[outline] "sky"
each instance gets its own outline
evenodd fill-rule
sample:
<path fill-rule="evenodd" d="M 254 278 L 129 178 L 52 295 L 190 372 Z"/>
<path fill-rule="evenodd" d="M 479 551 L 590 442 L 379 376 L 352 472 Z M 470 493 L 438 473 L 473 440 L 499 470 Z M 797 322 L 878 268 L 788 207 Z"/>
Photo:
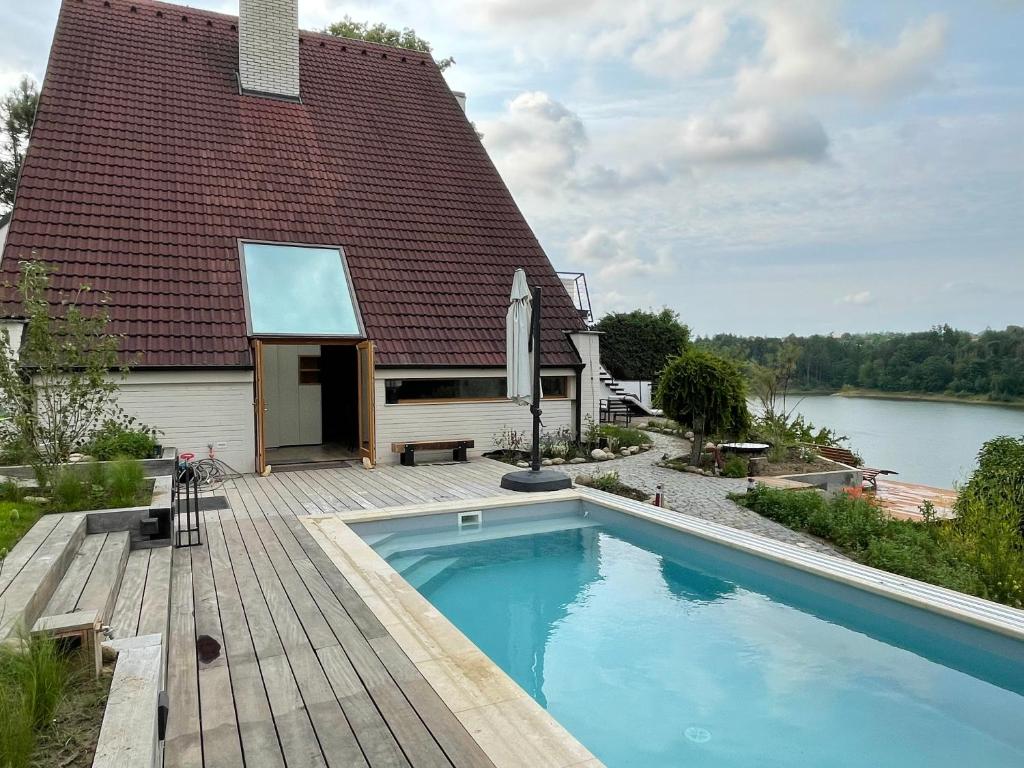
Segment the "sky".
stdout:
<path fill-rule="evenodd" d="M 452 88 L 467 92 L 469 116 L 556 269 L 586 272 L 595 313 L 671 307 L 695 332 L 770 335 L 924 329 L 943 322 L 972 331 L 1024 323 L 1024 39 L 1024 0 L 861 0 L 847 3 L 830 0 L 390 0 L 352 2 L 299 0 L 300 26 L 316 30 L 344 16 L 411 27 L 457 63 L 445 74 Z M 0 89 L 7 90 L 25 73 L 41 81 L 59 4 L 56 0 L 0 0 Z M 193 0 L 193 6 L 236 14 L 238 0 Z"/>

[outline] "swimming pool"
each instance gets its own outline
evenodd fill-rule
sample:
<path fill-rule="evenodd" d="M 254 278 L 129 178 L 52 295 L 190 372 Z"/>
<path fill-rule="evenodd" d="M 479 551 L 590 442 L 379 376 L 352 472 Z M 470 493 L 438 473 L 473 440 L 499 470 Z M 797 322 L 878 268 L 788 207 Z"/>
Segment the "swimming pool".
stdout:
<path fill-rule="evenodd" d="M 639 504 L 609 500 L 597 492 L 580 492 L 577 499 L 399 517 L 351 524 L 351 528 L 518 684 L 608 766 L 901 766 L 1024 766 L 1024 622 L 1018 612 Z"/>

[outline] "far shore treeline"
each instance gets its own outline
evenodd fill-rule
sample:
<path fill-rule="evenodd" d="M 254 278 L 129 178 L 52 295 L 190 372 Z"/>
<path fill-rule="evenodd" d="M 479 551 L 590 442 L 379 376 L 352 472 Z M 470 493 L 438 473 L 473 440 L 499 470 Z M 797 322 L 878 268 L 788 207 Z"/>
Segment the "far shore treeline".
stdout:
<path fill-rule="evenodd" d="M 1001 331 L 989 330 L 975 334 L 940 325 L 928 331 L 912 333 L 846 334 L 835 336 L 744 337 L 726 334 L 694 339 L 696 345 L 732 359 L 770 365 L 777 359 L 784 346 L 799 349 L 792 388 L 804 391 L 837 391 L 845 387 L 886 392 L 941 394 L 1004 401 L 1024 400 L 1024 326 L 1010 326 Z"/>

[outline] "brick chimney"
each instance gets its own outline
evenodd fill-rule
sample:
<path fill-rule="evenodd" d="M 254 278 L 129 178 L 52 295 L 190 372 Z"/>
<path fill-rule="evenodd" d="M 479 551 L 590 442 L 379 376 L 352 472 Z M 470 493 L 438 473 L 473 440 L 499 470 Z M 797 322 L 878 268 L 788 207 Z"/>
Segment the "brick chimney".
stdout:
<path fill-rule="evenodd" d="M 299 52 L 297 0 L 240 0 L 239 23 L 239 74 L 242 91 L 246 93 L 297 99 L 300 94 L 299 69 Z"/>

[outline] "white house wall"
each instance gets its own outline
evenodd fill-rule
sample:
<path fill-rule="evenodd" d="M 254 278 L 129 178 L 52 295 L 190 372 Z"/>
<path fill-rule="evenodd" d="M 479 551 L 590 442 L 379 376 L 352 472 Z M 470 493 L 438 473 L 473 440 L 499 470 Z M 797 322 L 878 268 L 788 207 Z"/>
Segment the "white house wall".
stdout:
<path fill-rule="evenodd" d="M 599 420 L 600 400 L 608 397 L 604 392 L 604 386 L 600 379 L 600 333 L 591 331 L 570 334 L 570 338 L 576 348 L 585 367 L 580 376 L 580 390 L 579 395 L 582 413 L 581 424 L 586 430 L 586 421 L 588 414 L 596 424 Z"/>
<path fill-rule="evenodd" d="M 190 452 L 201 458 L 209 454 L 209 445 L 213 445 L 216 456 L 240 472 L 253 472 L 255 467 L 253 371 L 211 371 L 162 372 L 134 371 L 120 384 L 119 403 L 126 413 L 163 432 L 158 439 L 163 445 L 176 447 L 181 452 Z"/>
<path fill-rule="evenodd" d="M 505 427 L 525 433 L 529 442 L 532 426 L 532 418 L 528 406 L 517 405 L 508 400 L 480 401 L 455 401 L 443 403 L 409 403 L 387 404 L 385 398 L 385 380 L 399 378 L 459 378 L 505 376 L 503 369 L 378 369 L 375 374 L 376 430 L 377 463 L 396 463 L 399 455 L 391 452 L 391 443 L 418 440 L 472 438 L 476 446 L 469 455 L 476 455 L 495 449 L 493 437 Z M 552 432 L 560 428 L 575 429 L 575 372 L 571 369 L 543 369 L 543 376 L 569 376 L 569 398 L 543 399 L 542 404 L 544 431 Z M 438 453 L 428 457 L 441 457 Z"/>

